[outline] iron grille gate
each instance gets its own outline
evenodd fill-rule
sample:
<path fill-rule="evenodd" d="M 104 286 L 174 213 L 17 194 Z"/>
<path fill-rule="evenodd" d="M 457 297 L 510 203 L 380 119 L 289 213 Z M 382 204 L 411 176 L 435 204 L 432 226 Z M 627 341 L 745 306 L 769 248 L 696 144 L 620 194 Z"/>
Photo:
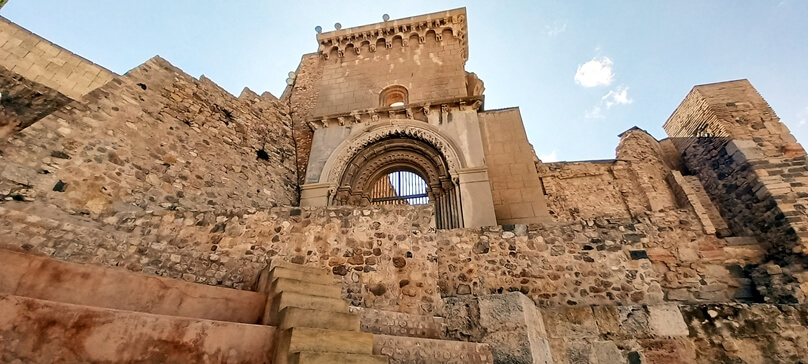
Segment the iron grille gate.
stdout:
<path fill-rule="evenodd" d="M 396 171 L 388 174 L 379 179 L 372 187 L 370 195 L 372 204 L 381 205 L 407 204 L 412 205 L 428 204 L 430 202 L 427 192 L 427 184 L 418 174 L 407 171 Z"/>

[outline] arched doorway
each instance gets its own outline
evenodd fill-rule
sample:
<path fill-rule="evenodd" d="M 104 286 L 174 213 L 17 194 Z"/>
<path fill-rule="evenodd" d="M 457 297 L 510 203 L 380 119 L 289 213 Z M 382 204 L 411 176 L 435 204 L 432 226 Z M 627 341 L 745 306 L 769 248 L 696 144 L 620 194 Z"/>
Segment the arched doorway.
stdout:
<path fill-rule="evenodd" d="M 450 174 L 448 164 L 441 152 L 425 141 L 402 135 L 390 135 L 360 149 L 346 165 L 333 198 L 332 205 L 346 205 L 365 206 L 375 204 L 411 204 L 434 203 L 436 211 L 436 227 L 442 229 L 458 228 L 463 226 L 459 191 Z"/>

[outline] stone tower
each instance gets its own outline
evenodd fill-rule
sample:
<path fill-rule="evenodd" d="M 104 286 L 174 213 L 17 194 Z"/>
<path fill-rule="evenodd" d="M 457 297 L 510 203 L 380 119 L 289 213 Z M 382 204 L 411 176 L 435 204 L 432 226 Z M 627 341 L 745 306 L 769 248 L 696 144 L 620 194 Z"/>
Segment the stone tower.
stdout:
<path fill-rule="evenodd" d="M 436 207 L 436 225 L 440 228 L 477 227 L 501 223 L 524 223 L 539 222 L 548 218 L 546 204 L 537 187 L 539 182 L 518 112 L 486 112 L 484 108 L 483 83 L 476 75 L 464 69 L 469 54 L 467 22 L 465 8 L 317 34 L 319 49 L 314 66 L 320 76 L 312 85 L 319 93 L 305 120 L 313 132 L 304 183 L 301 187 L 301 206 L 360 205 L 374 204 L 371 188 L 390 172 L 401 170 L 413 172 L 425 181 L 427 195 Z M 518 120 L 517 137 L 502 134 L 515 125 L 508 125 L 508 118 Z M 520 182 L 515 193 L 504 182 L 504 176 Z M 497 159 L 500 153 L 515 156 L 505 163 Z M 515 195 L 520 197 L 504 201 L 502 195 Z M 526 187 L 534 192 L 521 194 L 519 190 Z M 506 145 L 515 149 L 506 151 L 501 148 Z"/>

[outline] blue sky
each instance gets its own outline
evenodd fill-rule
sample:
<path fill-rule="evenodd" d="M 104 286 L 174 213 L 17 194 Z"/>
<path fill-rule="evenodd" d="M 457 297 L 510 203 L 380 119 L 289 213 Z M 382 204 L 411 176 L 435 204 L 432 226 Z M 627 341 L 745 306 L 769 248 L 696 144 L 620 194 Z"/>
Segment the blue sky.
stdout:
<path fill-rule="evenodd" d="M 315 25 L 331 31 L 337 21 L 346 28 L 381 21 L 382 14 L 387 13 L 394 19 L 465 6 L 468 12 L 470 56 L 466 68 L 485 80 L 486 109 L 520 106 L 530 141 L 543 159 L 580 160 L 613 158 L 618 134 L 636 125 L 663 139 L 662 124 L 694 85 L 748 77 L 801 143 L 808 140 L 808 0 L 627 1 L 293 1 L 279 2 L 262 0 L 224 1 L 162 0 L 121 1 L 99 0 L 11 0 L 0 12 L 6 18 L 120 74 L 158 54 L 195 77 L 204 74 L 236 95 L 245 87 L 280 95 L 288 72 L 296 69 L 302 54 L 316 51 Z"/>

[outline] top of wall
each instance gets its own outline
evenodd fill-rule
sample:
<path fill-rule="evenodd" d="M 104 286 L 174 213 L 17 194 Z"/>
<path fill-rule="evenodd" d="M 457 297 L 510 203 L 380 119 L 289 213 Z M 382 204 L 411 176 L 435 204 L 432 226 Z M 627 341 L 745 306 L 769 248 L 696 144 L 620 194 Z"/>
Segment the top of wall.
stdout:
<path fill-rule="evenodd" d="M 682 150 L 701 138 L 712 138 L 718 142 L 725 141 L 729 139 L 754 140 L 767 156 L 792 155 L 803 155 L 804 152 L 786 126 L 782 123 L 770 106 L 747 79 L 738 80 L 695 86 L 668 119 L 663 126 L 669 136 L 675 139 L 678 148 Z"/>
<path fill-rule="evenodd" d="M 0 16 L 0 65 L 28 79 L 53 89 L 73 99 L 78 99 L 114 78 L 116 74 L 35 34 L 5 18 Z"/>
<path fill-rule="evenodd" d="M 383 22 L 322 33 L 317 35 L 319 46 L 319 53 L 327 59 L 332 50 L 336 49 L 340 57 L 347 50 L 357 51 L 365 44 L 369 46 L 371 51 L 375 51 L 377 44 L 383 44 L 387 49 L 392 48 L 394 39 L 399 38 L 406 43 L 413 36 L 418 36 L 419 42 L 423 43 L 428 33 L 433 32 L 439 38 L 445 29 L 452 31 L 453 35 L 460 39 L 463 51 L 462 53 L 463 59 L 468 59 L 468 50 L 466 18 L 466 8 L 460 8 L 451 10 Z"/>

